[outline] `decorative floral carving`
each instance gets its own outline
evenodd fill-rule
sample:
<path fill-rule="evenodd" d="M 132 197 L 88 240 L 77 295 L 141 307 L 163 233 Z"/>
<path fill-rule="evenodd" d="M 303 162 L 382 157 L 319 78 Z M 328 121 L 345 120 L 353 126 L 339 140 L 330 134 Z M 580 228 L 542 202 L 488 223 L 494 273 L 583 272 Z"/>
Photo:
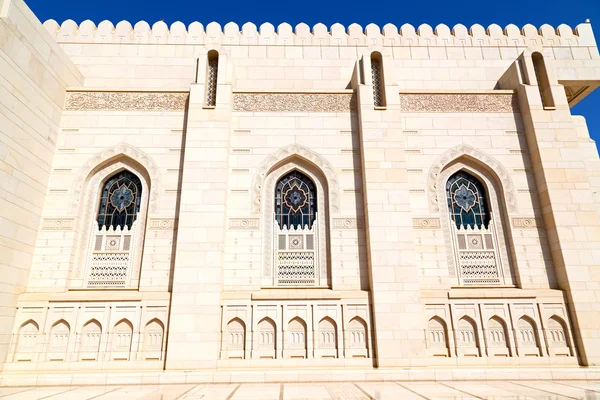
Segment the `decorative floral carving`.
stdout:
<path fill-rule="evenodd" d="M 310 162 L 318 167 L 326 177 L 329 188 L 329 195 L 330 209 L 332 213 L 337 213 L 339 209 L 338 196 L 338 182 L 335 170 L 329 162 L 317 153 L 303 146 L 297 144 L 293 144 L 279 150 L 268 157 L 262 162 L 255 175 L 252 187 L 252 214 L 259 214 L 261 211 L 261 191 L 266 175 L 271 168 L 286 159 L 294 156 L 298 156 Z"/>
<path fill-rule="evenodd" d="M 78 91 L 76 92 L 67 92 L 65 103 L 65 110 L 70 111 L 176 111 L 181 112 L 186 110 L 189 93 L 173 92 L 114 92 Z"/>
<path fill-rule="evenodd" d="M 423 229 L 439 229 L 440 227 L 440 219 L 438 218 L 413 218 L 413 226 L 414 228 Z"/>
<path fill-rule="evenodd" d="M 233 98 L 233 111 L 258 112 L 352 112 L 356 111 L 356 96 L 351 93 L 234 93 Z"/>
<path fill-rule="evenodd" d="M 511 112 L 515 113 L 519 112 L 516 96 L 509 94 L 400 94 L 400 106 L 402 111 L 407 112 L 486 112 L 492 113 Z"/>
<path fill-rule="evenodd" d="M 72 230 L 73 228 L 74 218 L 43 218 L 42 230 Z"/>
<path fill-rule="evenodd" d="M 336 229 L 362 229 L 364 226 L 363 219 L 351 218 L 334 218 L 333 221 L 333 228 Z"/>
<path fill-rule="evenodd" d="M 523 218 L 513 218 L 512 220 L 512 224 L 514 228 L 521 229 L 533 229 L 543 225 L 542 221 L 534 217 L 527 217 Z"/>
<path fill-rule="evenodd" d="M 149 230 L 169 230 L 174 229 L 175 225 L 176 222 L 174 218 L 152 218 L 151 220 L 150 218 Z"/>
<path fill-rule="evenodd" d="M 232 229 L 258 230 L 259 226 L 259 218 L 230 218 L 229 221 L 229 228 Z"/>
<path fill-rule="evenodd" d="M 515 213 L 517 210 L 515 191 L 512 181 L 508 172 L 496 159 L 466 144 L 462 144 L 449 150 L 444 153 L 435 161 L 430 170 L 428 182 L 430 201 L 430 208 L 432 212 L 439 212 L 439 203 L 437 185 L 441 182 L 438 182 L 438 177 L 441 172 L 450 162 L 459 158 L 465 155 L 477 160 L 484 165 L 494 171 L 500 180 L 502 185 L 503 194 L 510 213 Z"/>

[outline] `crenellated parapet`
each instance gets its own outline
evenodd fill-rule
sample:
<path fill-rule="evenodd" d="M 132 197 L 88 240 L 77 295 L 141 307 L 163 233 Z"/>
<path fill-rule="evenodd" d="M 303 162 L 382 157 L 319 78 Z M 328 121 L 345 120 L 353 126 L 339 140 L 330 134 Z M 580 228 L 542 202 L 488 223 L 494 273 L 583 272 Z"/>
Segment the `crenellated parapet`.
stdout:
<path fill-rule="evenodd" d="M 564 24 L 555 28 L 545 23 L 539 29 L 529 23 L 520 29 L 515 25 L 511 24 L 502 29 L 499 25 L 493 24 L 485 28 L 477 23 L 469 28 L 461 24 L 455 25 L 452 29 L 443 23 L 435 27 L 423 23 L 416 30 L 411 24 L 404 24 L 398 29 L 394 24 L 387 24 L 381 28 L 373 23 L 368 25 L 363 29 L 359 24 L 352 24 L 346 28 L 338 22 L 329 28 L 320 22 L 311 28 L 302 22 L 294 27 L 284 22 L 276 28 L 271 23 L 264 23 L 259 27 L 249 22 L 240 27 L 235 23 L 231 22 L 222 27 L 216 21 L 204 26 L 196 21 L 187 26 L 181 22 L 174 22 L 170 27 L 162 20 L 151 25 L 144 21 L 137 22 L 133 27 L 128 21 L 121 21 L 115 26 L 109 21 L 103 21 L 96 26 L 92 21 L 87 20 L 78 25 L 72 20 L 66 20 L 60 26 L 55 20 L 48 20 L 43 24 L 58 43 L 128 43 L 151 44 L 205 44 L 240 45 L 307 45 L 330 46 L 491 46 L 568 46 L 596 46 L 591 26 L 588 22 L 577 25 L 574 29 Z"/>

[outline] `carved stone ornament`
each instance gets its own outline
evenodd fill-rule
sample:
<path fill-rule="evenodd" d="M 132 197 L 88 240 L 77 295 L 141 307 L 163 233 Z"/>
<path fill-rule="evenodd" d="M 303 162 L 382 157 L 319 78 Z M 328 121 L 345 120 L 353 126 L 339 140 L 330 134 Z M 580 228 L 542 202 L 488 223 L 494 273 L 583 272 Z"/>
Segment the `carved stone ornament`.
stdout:
<path fill-rule="evenodd" d="M 230 218 L 229 221 L 229 228 L 239 230 L 259 230 L 259 218 Z"/>
<path fill-rule="evenodd" d="M 319 168 L 326 177 L 329 190 L 330 212 L 337 213 L 339 209 L 339 192 L 337 176 L 333 167 L 329 162 L 316 152 L 298 144 L 293 144 L 280 149 L 266 158 L 259 167 L 253 181 L 252 190 L 252 214 L 259 214 L 261 211 L 261 198 L 262 188 L 266 176 L 270 169 L 287 159 L 296 156 L 305 159 Z"/>
<path fill-rule="evenodd" d="M 333 229 L 361 229 L 364 227 L 363 218 L 333 218 Z"/>
<path fill-rule="evenodd" d="M 75 92 L 66 92 L 65 111 L 165 111 L 182 112 L 186 110 L 189 93 L 173 92 L 116 92 L 79 91 Z"/>
<path fill-rule="evenodd" d="M 462 144 L 451 149 L 442 154 L 433 164 L 430 170 L 428 180 L 428 184 L 430 199 L 430 210 L 433 212 L 439 212 L 440 208 L 439 203 L 437 185 L 445 183 L 439 182 L 438 176 L 445 166 L 451 162 L 463 156 L 467 156 L 477 161 L 495 173 L 499 179 L 502 185 L 503 195 L 510 213 L 516 213 L 517 209 L 515 191 L 512 181 L 508 172 L 496 159 L 466 144 Z"/>
<path fill-rule="evenodd" d="M 170 230 L 174 229 L 175 225 L 176 222 L 174 218 L 150 218 L 149 230 Z"/>
<path fill-rule="evenodd" d="M 71 207 L 71 212 L 76 214 L 80 199 L 82 188 L 86 180 L 91 174 L 95 170 L 101 165 L 110 160 L 115 159 L 122 155 L 138 163 L 145 168 L 149 175 L 151 184 L 149 210 L 153 213 L 158 212 L 158 196 L 160 185 L 160 175 L 159 170 L 153 159 L 137 148 L 126 143 L 121 143 L 104 150 L 91 157 L 82 167 L 74 185 L 74 202 Z"/>
<path fill-rule="evenodd" d="M 438 218 L 413 218 L 413 227 L 419 229 L 440 229 L 441 224 L 440 223 L 440 219 Z"/>
<path fill-rule="evenodd" d="M 516 96 L 509 94 L 400 94 L 400 109 L 404 112 L 442 112 L 449 113 L 456 112 L 483 113 L 481 112 L 494 113 L 501 113 L 506 112 L 519 113 Z"/>
<path fill-rule="evenodd" d="M 233 98 L 233 111 L 256 112 L 356 112 L 356 96 L 351 93 L 234 93 Z"/>
<path fill-rule="evenodd" d="M 512 224 L 514 228 L 521 229 L 534 229 L 538 227 L 539 226 L 543 226 L 542 221 L 534 217 L 526 217 L 522 218 L 513 218 L 512 220 Z"/>
<path fill-rule="evenodd" d="M 42 229 L 44 230 L 73 230 L 74 218 L 43 218 Z"/>

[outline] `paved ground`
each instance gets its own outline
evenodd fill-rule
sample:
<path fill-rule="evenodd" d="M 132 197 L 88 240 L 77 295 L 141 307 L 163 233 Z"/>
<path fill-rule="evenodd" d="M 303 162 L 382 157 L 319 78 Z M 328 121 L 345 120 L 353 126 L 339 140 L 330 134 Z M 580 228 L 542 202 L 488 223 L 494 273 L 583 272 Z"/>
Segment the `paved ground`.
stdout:
<path fill-rule="evenodd" d="M 119 386 L 81 386 L 34 388 L 30 387 L 0 388 L 0 399 L 29 400 L 47 399 L 60 400 L 131 400 L 135 399 L 152 400 L 314 400 L 368 400 L 479 399 L 503 400 L 508 399 L 600 399 L 600 381 L 472 381 L 468 382 L 394 382 L 378 383 L 370 382 L 348 383 L 321 383 L 241 384 Z"/>

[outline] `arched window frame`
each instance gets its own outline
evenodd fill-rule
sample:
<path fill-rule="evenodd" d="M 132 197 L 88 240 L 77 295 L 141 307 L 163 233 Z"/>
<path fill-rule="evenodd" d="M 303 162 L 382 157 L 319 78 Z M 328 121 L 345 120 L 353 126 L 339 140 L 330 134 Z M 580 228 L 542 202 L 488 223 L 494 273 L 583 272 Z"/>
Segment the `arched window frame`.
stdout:
<path fill-rule="evenodd" d="M 376 51 L 371 53 L 370 57 L 370 61 L 371 71 L 370 69 L 374 105 L 375 109 L 381 109 L 386 107 L 385 83 L 384 78 L 384 73 L 383 58 L 380 52 Z"/>
<path fill-rule="evenodd" d="M 515 286 L 515 279 L 512 255 L 508 246 L 505 231 L 510 230 L 506 201 L 503 195 L 502 187 L 496 178 L 482 165 L 468 158 L 460 157 L 445 165 L 437 177 L 436 188 L 440 205 L 439 209 L 442 215 L 441 224 L 443 230 L 447 252 L 448 271 L 452 284 L 462 285 L 460 278 L 458 261 L 455 250 L 457 246 L 456 239 L 452 229 L 446 197 L 446 183 L 451 176 L 462 170 L 470 174 L 481 182 L 487 194 L 489 213 L 492 220 L 496 235 L 501 277 L 499 286 Z"/>
<path fill-rule="evenodd" d="M 103 183 L 100 194 L 100 199 L 96 216 L 99 228 L 103 227 L 117 229 L 117 227 L 131 229 L 139 214 L 143 192 L 142 184 L 138 176 L 127 169 L 123 169 L 108 177 Z M 118 205 L 114 203 L 114 197 L 119 195 L 122 200 L 126 195 L 131 195 L 131 202 L 120 211 Z"/>
<path fill-rule="evenodd" d="M 206 60 L 205 99 L 205 105 L 208 107 L 216 107 L 217 93 L 218 84 L 219 64 L 219 55 L 218 51 L 214 50 L 210 50 L 207 54 Z"/>
<path fill-rule="evenodd" d="M 81 205 L 77 224 L 80 241 L 76 243 L 75 269 L 71 273 L 70 288 L 87 288 L 87 276 L 90 266 L 88 259 L 92 255 L 91 241 L 93 228 L 98 226 L 97 215 L 105 182 L 120 171 L 127 170 L 139 178 L 142 186 L 142 192 L 140 206 L 135 223 L 137 232 L 130 246 L 133 252 L 132 269 L 129 274 L 129 278 L 123 288 L 132 289 L 138 288 L 146 226 L 148 214 L 151 187 L 149 175 L 145 167 L 136 161 L 124 155 L 120 155 L 115 158 L 106 161 L 91 171 L 84 183 L 81 192 Z"/>
<path fill-rule="evenodd" d="M 316 218 L 318 230 L 318 241 L 314 246 L 318 246 L 317 275 L 317 282 L 314 287 L 327 287 L 331 285 L 331 275 L 329 265 L 330 254 L 329 249 L 329 199 L 328 185 L 324 174 L 315 166 L 299 157 L 291 157 L 277 164 L 268 172 L 262 189 L 263 243 L 263 270 L 261 283 L 262 287 L 276 287 L 276 280 L 274 256 L 275 224 L 274 210 L 276 186 L 280 179 L 295 170 L 307 176 L 315 185 L 317 194 L 316 205 L 317 213 Z"/>

